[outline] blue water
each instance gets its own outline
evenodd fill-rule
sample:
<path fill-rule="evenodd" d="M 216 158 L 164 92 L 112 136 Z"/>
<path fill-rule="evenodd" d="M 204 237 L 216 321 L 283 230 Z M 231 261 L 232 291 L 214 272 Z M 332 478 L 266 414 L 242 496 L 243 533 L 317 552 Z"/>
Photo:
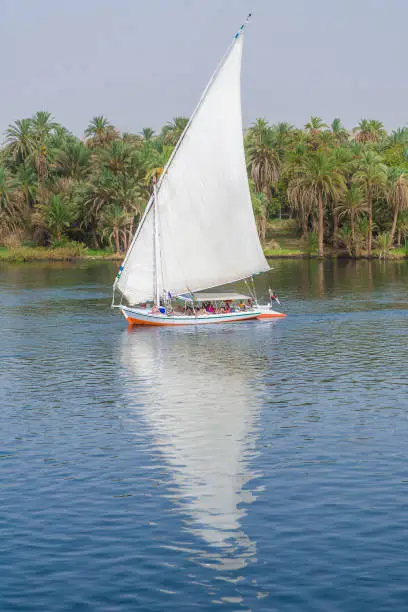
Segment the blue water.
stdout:
<path fill-rule="evenodd" d="M 0 610 L 76 611 L 237 610 L 272 611 L 404 611 L 408 609 L 408 367 L 408 265 L 403 263 L 277 261 L 268 279 L 259 279 L 258 292 L 263 294 L 270 285 L 279 291 L 288 317 L 275 323 L 253 322 L 198 329 L 137 329 L 129 333 L 121 316 L 109 309 L 110 283 L 116 268 L 111 264 L 12 265 L 0 267 Z"/>

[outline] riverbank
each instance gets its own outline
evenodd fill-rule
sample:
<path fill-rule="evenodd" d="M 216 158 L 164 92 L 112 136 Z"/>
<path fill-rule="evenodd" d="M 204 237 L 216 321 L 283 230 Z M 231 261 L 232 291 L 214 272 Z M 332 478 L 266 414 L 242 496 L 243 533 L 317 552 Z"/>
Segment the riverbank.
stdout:
<path fill-rule="evenodd" d="M 71 246 L 53 248 L 43 247 L 31 247 L 23 246 L 10 248 L 4 247 L 0 247 L 0 262 L 19 263 L 39 261 L 70 261 L 79 259 L 90 260 L 104 260 L 121 261 L 124 255 L 102 250 L 96 250 L 85 248 L 81 245 L 69 245 Z"/>
<path fill-rule="evenodd" d="M 319 258 L 317 251 L 317 236 L 311 233 L 308 240 L 299 236 L 299 231 L 296 222 L 292 219 L 275 219 L 268 222 L 266 236 L 264 243 L 264 253 L 267 258 Z M 396 248 L 377 248 L 374 246 L 371 259 L 390 259 L 399 260 L 408 259 L 408 249 L 404 247 Z M 359 259 L 367 259 L 367 253 L 363 250 L 359 256 L 352 256 L 346 248 L 342 247 L 335 247 L 331 245 L 326 245 L 324 258 Z"/>
<path fill-rule="evenodd" d="M 120 262 L 124 257 L 124 255 L 101 250 L 85 249 L 81 247 L 60 247 L 56 248 L 36 247 L 24 247 L 9 248 L 0 248 L 0 263 L 18 263 L 50 261 L 99 260 L 112 261 L 116 261 Z M 265 256 L 269 259 L 320 259 L 316 253 L 300 248 L 290 248 L 280 247 L 274 248 L 268 247 L 263 249 Z M 391 250 L 387 255 L 382 254 L 378 251 L 373 251 L 372 259 L 408 260 L 408 256 L 404 248 Z M 367 259 L 367 255 L 363 254 L 358 257 L 351 257 L 346 251 L 342 250 L 326 249 L 324 259 Z"/>
<path fill-rule="evenodd" d="M 0 249 L 0 262 L 9 263 L 18 263 L 50 261 L 96 260 L 117 261 L 121 261 L 125 255 L 101 250 L 84 249 L 83 247 L 60 247 L 56 248 L 38 247 L 25 247 L 24 246 L 9 249 L 4 247 Z M 306 249 L 278 247 L 274 248 L 268 247 L 263 249 L 265 256 L 269 259 L 320 259 L 316 252 L 311 252 Z M 408 257 L 405 248 L 391 250 L 388 254 L 383 254 L 379 251 L 373 250 L 372 259 L 408 260 Z M 363 254 L 358 257 L 351 257 L 346 251 L 342 250 L 326 249 L 324 259 L 367 259 L 367 255 Z"/>
<path fill-rule="evenodd" d="M 326 249 L 323 257 L 321 257 L 315 252 L 299 249 L 292 249 L 278 248 L 276 249 L 264 249 L 264 254 L 267 259 L 294 259 L 298 258 L 311 259 L 340 259 L 361 260 L 374 259 L 387 260 L 408 260 L 408 255 L 405 248 L 393 249 L 387 253 L 383 253 L 379 250 L 373 249 L 370 259 L 365 252 L 358 256 L 351 256 L 346 250 L 338 249 Z"/>

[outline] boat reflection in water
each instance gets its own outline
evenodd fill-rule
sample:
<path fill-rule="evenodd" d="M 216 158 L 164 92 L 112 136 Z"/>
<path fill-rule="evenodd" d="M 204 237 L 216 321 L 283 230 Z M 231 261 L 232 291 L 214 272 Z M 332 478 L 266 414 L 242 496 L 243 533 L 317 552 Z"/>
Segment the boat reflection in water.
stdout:
<path fill-rule="evenodd" d="M 202 539 L 206 545 L 205 551 L 198 553 L 199 561 L 225 570 L 241 568 L 255 558 L 256 548 L 243 529 L 242 522 L 257 493 L 257 474 L 249 467 L 256 452 L 256 439 L 259 406 L 257 400 L 261 373 L 265 366 L 263 359 L 255 353 L 250 327 L 237 334 L 238 330 L 212 329 L 210 334 L 203 330 L 178 330 L 177 334 L 170 330 L 136 329 L 125 334 L 122 347 L 123 365 L 128 368 L 126 385 L 133 400 L 137 396 L 140 407 L 140 385 L 144 383 L 143 404 L 144 416 L 152 433 L 154 443 L 164 458 L 176 485 L 171 496 L 182 514 L 188 531 Z"/>

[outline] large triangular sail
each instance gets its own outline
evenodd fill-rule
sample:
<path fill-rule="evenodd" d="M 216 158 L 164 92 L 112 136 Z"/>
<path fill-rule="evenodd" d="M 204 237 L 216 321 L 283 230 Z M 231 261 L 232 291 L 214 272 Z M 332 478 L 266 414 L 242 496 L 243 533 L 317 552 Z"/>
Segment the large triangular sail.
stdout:
<path fill-rule="evenodd" d="M 162 292 L 174 294 L 205 289 L 228 283 L 269 269 L 258 238 L 250 197 L 243 144 L 240 91 L 240 81 L 243 35 L 239 33 L 206 89 L 193 115 L 157 185 L 157 211 L 160 252 L 160 286 Z M 124 262 L 115 285 L 131 305 L 155 299 L 155 268 L 154 207 L 150 201 Z"/>

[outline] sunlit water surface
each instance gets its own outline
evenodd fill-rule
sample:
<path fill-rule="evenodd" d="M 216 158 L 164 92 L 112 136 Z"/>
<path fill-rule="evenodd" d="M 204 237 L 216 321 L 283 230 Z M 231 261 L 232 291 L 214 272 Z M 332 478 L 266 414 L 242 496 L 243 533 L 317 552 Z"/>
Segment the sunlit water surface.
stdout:
<path fill-rule="evenodd" d="M 276 261 L 269 277 L 258 279 L 258 294 L 265 294 L 269 285 L 279 291 L 288 318 L 274 322 L 251 322 L 194 329 L 136 329 L 129 332 L 119 313 L 109 310 L 110 284 L 115 271 L 115 264 L 12 265 L 0 267 L 0 460 L 1 490 L 0 517 L 0 610 L 11 610 L 202 610 L 361 611 L 408 610 L 408 324 L 407 263 Z"/>

